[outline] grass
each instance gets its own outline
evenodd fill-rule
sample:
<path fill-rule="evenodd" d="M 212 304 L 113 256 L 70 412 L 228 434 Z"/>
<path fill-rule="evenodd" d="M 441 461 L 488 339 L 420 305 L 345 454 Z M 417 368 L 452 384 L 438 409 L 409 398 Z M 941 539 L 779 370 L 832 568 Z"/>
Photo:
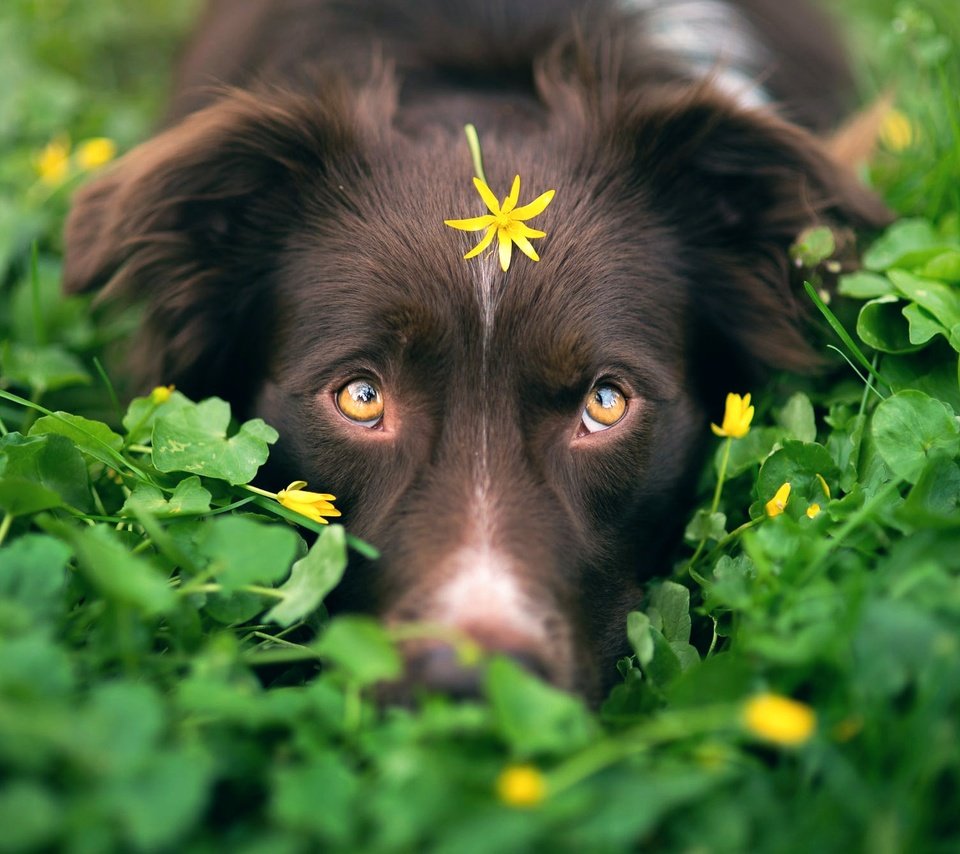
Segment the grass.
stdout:
<path fill-rule="evenodd" d="M 960 848 L 960 298 L 960 21 L 949 3 L 844 3 L 867 98 L 896 84 L 898 107 L 910 121 L 911 145 L 881 151 L 865 176 L 905 218 L 866 248 L 863 271 L 841 279 L 840 294 L 823 304 L 813 269 L 810 286 L 838 369 L 815 381 L 782 375 L 752 395 L 758 411 L 745 437 L 719 440 L 671 575 L 650 585 L 648 606 L 623 627 L 634 653 L 619 664 L 623 680 L 597 713 L 498 659 L 486 664 L 484 699 L 463 705 L 428 696 L 418 710 L 378 710 L 370 693 L 400 667 L 391 634 L 362 618 L 327 619 L 320 602 L 341 577 L 349 548 L 365 548 L 337 526 L 319 526 L 248 487 L 276 435 L 260 421 L 239 426 L 243 442 L 227 441 L 228 407 L 161 393 L 120 405 L 96 359 L 107 344 L 130 331 L 130 319 L 103 319 L 85 299 L 59 296 L 60 228 L 71 189 L 87 176 L 76 156 L 85 140 L 107 136 L 125 150 L 147 135 L 167 86 L 160 76 L 197 4 L 143 0 L 133 16 L 120 0 L 7 0 L 0 16 L 0 190 L 0 851 L 486 851 L 571 850 L 947 852 Z M 47 145 L 71 146 L 61 180 L 41 181 L 36 162 Z M 831 236 L 805 234 L 797 250 L 811 262 L 830 257 Z M 769 517 L 766 505 L 785 483 L 792 484 L 783 512 Z M 185 455 L 178 440 L 189 430 L 197 448 Z M 303 533 L 321 533 L 308 549 Z"/>

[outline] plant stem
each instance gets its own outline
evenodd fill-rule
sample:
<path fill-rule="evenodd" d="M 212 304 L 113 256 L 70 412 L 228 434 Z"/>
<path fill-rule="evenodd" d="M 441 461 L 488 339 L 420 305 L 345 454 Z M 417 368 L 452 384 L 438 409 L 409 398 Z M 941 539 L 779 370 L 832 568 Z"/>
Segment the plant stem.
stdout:
<path fill-rule="evenodd" d="M 12 523 L 13 515 L 8 511 L 0 522 L 0 546 L 3 543 L 8 533 Z"/>
<path fill-rule="evenodd" d="M 717 485 L 715 490 L 711 507 L 711 514 L 716 513 L 725 479 L 729 460 L 731 444 L 733 440 L 732 437 L 728 436 L 725 443 L 719 472 Z"/>
<path fill-rule="evenodd" d="M 718 479 L 713 498 L 710 513 L 711 516 L 717 512 L 729 462 L 730 448 L 734 437 L 728 436 L 725 442 L 718 475 Z M 708 538 L 705 536 L 700 540 L 694 553 L 686 565 L 685 571 L 690 573 L 697 560 L 700 556 L 704 549 Z"/>
<path fill-rule="evenodd" d="M 478 178 L 485 183 L 488 183 L 484 173 L 481 150 L 477 130 L 473 124 L 467 124 L 464 129 L 466 135 L 475 173 Z"/>
<path fill-rule="evenodd" d="M 242 488 L 261 496 L 275 500 L 277 500 L 277 494 L 262 489 L 249 484 L 242 484 Z"/>

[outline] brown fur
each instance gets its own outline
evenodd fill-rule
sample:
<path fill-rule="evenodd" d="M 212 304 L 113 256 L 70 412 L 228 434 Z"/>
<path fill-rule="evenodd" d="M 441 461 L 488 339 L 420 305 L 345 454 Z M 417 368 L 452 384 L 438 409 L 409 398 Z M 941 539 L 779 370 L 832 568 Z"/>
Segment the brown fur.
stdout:
<path fill-rule="evenodd" d="M 250 1 L 233 17 L 216 1 L 187 60 L 171 126 L 78 194 L 67 228 L 66 287 L 74 291 L 106 286 L 107 293 L 147 302 L 133 369 L 142 384 L 173 382 L 193 396 L 221 394 L 240 415 L 260 414 L 279 428 L 282 439 L 265 475 L 276 486 L 298 477 L 336 494 L 351 530 L 381 547 L 381 562 L 354 562 L 332 605 L 375 612 L 389 620 L 444 619 L 432 597 L 461 570 L 464 544 L 485 537 L 535 609 L 541 637 L 482 612 L 454 625 L 490 647 L 506 651 L 561 684 L 594 695 L 614 676 L 613 661 L 623 651 L 623 616 L 639 602 L 639 582 L 664 569 L 703 450 L 708 416 L 717 417 L 721 398 L 766 367 L 804 368 L 813 362 L 787 260 L 788 245 L 804 227 L 819 221 L 860 228 L 886 222 L 885 208 L 837 165 L 811 133 L 769 112 L 745 111 L 703 82 L 693 82 L 666 57 L 639 49 L 638 20 L 620 18 L 598 3 L 465 4 L 453 19 L 439 0 L 417 4 L 370 0 L 359 3 Z M 490 184 L 502 195 L 516 172 L 523 177 L 522 202 L 551 187 L 557 198 L 534 225 L 545 230 L 539 265 L 517 256 L 508 274 L 490 273 L 500 298 L 487 335 L 475 285 L 483 261 L 463 262 L 467 238 L 444 227 L 442 219 L 480 214 L 461 126 L 468 119 L 479 125 Z M 336 413 L 332 395 L 355 375 L 380 381 L 388 406 L 382 431 L 357 428 Z M 597 379 L 616 381 L 632 401 L 622 425 L 584 439 L 576 434 L 584 398 Z M 432 650 L 409 653 L 414 677 L 452 688 L 463 677 Z M 486 530 L 478 533 L 476 498 L 481 467 L 484 473 Z M 235 88 L 197 90 L 204 68 Z M 819 115 L 824 123 L 836 111 L 832 96 Z"/>

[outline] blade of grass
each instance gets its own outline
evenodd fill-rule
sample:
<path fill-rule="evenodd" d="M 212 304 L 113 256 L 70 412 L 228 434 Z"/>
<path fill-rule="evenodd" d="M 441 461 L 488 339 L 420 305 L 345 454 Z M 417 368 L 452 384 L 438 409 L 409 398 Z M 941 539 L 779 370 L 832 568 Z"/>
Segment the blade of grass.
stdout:
<path fill-rule="evenodd" d="M 96 370 L 107 391 L 116 414 L 118 423 L 123 419 L 123 411 L 118 397 L 113 384 L 106 372 L 99 358 L 94 356 L 93 361 Z"/>
<path fill-rule="evenodd" d="M 144 482 L 154 483 L 149 477 L 131 461 L 124 457 L 101 439 L 75 424 L 71 424 L 61 417 L 59 413 L 50 410 L 33 401 L 18 396 L 6 391 L 0 390 L 0 398 L 16 403 L 35 412 L 39 412 L 65 424 L 83 434 L 94 443 L 101 447 L 104 451 L 115 463 L 119 469 L 128 469 Z"/>
<path fill-rule="evenodd" d="M 892 391 L 892 386 L 875 369 L 834 314 L 824 302 L 811 284 L 805 281 L 804 287 L 808 295 L 834 331 L 846 346 L 857 361 L 869 374 Z"/>
<path fill-rule="evenodd" d="M 35 339 L 38 346 L 46 345 L 46 330 L 43 317 L 40 292 L 38 256 L 39 251 L 37 240 L 32 243 L 31 258 L 31 284 L 32 318 Z"/>

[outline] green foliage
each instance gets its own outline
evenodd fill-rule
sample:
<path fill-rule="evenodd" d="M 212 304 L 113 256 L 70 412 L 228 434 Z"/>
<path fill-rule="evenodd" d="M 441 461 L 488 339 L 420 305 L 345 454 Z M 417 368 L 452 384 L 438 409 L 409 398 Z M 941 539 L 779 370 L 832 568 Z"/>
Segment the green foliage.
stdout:
<path fill-rule="evenodd" d="M 147 395 L 120 410 L 93 357 L 132 326 L 130 317 L 101 317 L 86 298 L 59 296 L 59 231 L 69 192 L 83 177 L 74 157 L 63 184 L 45 185 L 34 168 L 38 152 L 56 137 L 110 136 L 124 149 L 146 134 L 163 95 L 154 69 L 163 67 L 196 2 L 143 0 L 133 15 L 122 0 L 9 0 L 0 10 L 0 421 L 0 851 L 528 851 L 948 851 L 960 848 L 960 361 L 960 63 L 960 23 L 950 4 L 852 1 L 840 12 L 854 16 L 874 63 L 864 76 L 878 93 L 894 81 L 915 135 L 905 151 L 882 150 L 868 176 L 900 211 L 909 215 L 867 245 L 863 270 L 842 277 L 828 306 L 819 280 L 810 288 L 846 361 L 815 381 L 784 377 L 753 393 L 759 415 L 748 436 L 732 442 L 717 507 L 711 501 L 724 458 L 723 441 L 707 469 L 670 578 L 656 580 L 623 629 L 631 654 L 618 663 L 621 680 L 597 713 L 506 660 L 483 661 L 483 697 L 469 704 L 425 696 L 415 709 L 383 707 L 375 697 L 402 669 L 396 633 L 363 616 L 328 619 L 322 603 L 347 570 L 349 548 L 376 554 L 336 525 L 320 526 L 278 505 L 253 484 L 277 434 L 260 420 L 236 423 L 224 401 Z M 742 721 L 743 702 L 759 691 L 795 696 L 817 712 L 817 732 L 796 750 L 760 744 Z M 536 766 L 547 784 L 543 802 L 520 809 L 497 795 L 497 776 L 517 761 Z M 816 228 L 799 237 L 793 256 L 801 265 L 833 270 L 834 235 Z M 784 514 L 769 519 L 764 505 L 784 482 L 792 485 Z"/>

